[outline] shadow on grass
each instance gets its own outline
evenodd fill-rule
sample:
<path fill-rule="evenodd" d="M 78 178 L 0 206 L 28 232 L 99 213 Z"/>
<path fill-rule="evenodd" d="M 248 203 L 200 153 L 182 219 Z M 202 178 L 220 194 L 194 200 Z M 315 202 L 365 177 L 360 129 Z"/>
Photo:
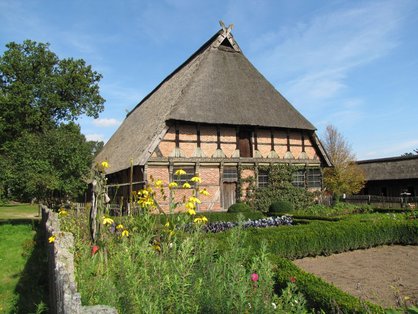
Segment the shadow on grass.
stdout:
<path fill-rule="evenodd" d="M 0 225 L 8 225 L 6 224 L 15 225 L 32 225 L 34 230 L 36 230 L 38 233 L 38 227 L 39 221 L 36 219 L 0 219 Z"/>
<path fill-rule="evenodd" d="M 48 313 L 48 300 L 49 302 L 48 284 L 47 257 L 43 230 L 40 226 L 40 222 L 31 220 L 30 222 L 36 231 L 35 238 L 31 241 L 24 244 L 25 253 L 29 255 L 24 269 L 16 286 L 15 291 L 16 295 L 18 295 L 14 308 L 11 313 Z M 11 222 L 9 219 L 9 223 L 21 224 L 22 219 Z"/>

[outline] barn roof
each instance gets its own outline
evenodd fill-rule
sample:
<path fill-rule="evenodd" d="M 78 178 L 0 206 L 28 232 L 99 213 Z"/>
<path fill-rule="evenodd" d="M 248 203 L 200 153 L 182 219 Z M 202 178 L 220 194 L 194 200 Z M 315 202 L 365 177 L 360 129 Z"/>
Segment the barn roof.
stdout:
<path fill-rule="evenodd" d="M 418 179 L 418 154 L 413 156 L 406 156 L 386 158 L 368 160 L 358 161 L 357 163 L 363 170 L 365 174 L 366 181 L 387 180 L 414 179 Z"/>
<path fill-rule="evenodd" d="M 168 76 L 135 107 L 127 116 L 119 128 L 110 139 L 96 158 L 98 161 L 107 159 L 112 166 L 111 172 L 115 172 L 129 167 L 131 157 L 134 164 L 144 164 L 154 149 L 158 138 L 163 137 L 167 129 L 167 121 L 173 120 L 200 123 L 273 127 L 297 129 L 315 131 L 315 127 L 298 112 L 262 75 L 246 58 L 231 34 L 231 27 L 225 28 L 222 23 L 222 29 L 213 36 L 188 59 Z"/>

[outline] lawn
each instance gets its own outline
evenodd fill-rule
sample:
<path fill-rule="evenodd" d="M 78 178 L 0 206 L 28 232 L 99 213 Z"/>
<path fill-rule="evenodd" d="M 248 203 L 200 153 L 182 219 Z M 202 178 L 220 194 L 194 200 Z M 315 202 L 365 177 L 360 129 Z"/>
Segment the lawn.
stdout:
<path fill-rule="evenodd" d="M 37 206 L 27 205 L 4 205 L 0 207 L 0 269 L 2 270 L 0 274 L 0 313 L 41 313 L 47 299 L 46 288 L 47 279 L 46 274 L 46 264 L 45 253 L 38 230 L 38 219 L 35 219 L 37 214 Z"/>
<path fill-rule="evenodd" d="M 0 205 L 0 222 L 1 220 L 24 219 L 40 219 L 39 214 L 38 205 L 22 204 L 7 204 L 5 205 Z"/>

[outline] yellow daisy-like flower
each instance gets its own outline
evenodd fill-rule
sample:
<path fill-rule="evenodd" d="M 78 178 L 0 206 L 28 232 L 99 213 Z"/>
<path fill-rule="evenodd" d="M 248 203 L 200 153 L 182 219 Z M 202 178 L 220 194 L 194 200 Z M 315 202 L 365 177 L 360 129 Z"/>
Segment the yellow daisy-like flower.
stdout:
<path fill-rule="evenodd" d="M 176 176 L 186 175 L 186 171 L 185 171 L 182 169 L 178 169 L 175 173 Z"/>
<path fill-rule="evenodd" d="M 190 189 L 191 187 L 191 185 L 187 182 L 185 182 L 182 187 L 185 189 Z"/>
<path fill-rule="evenodd" d="M 68 215 L 68 212 L 65 210 L 63 209 L 59 211 L 58 216 L 60 217 L 64 217 Z"/>
<path fill-rule="evenodd" d="M 195 209 L 196 207 L 195 203 L 189 201 L 189 202 L 186 203 L 185 206 L 187 209 Z"/>
<path fill-rule="evenodd" d="M 210 194 L 206 189 L 205 187 L 203 190 L 202 188 L 199 192 L 199 194 L 206 195 L 204 196 L 209 196 Z"/>
<path fill-rule="evenodd" d="M 53 235 L 48 238 L 49 243 L 53 243 L 55 241 L 56 237 Z"/>
<path fill-rule="evenodd" d="M 194 223 L 200 224 L 201 223 L 207 223 L 208 221 L 206 217 L 204 216 L 200 217 L 198 217 L 194 219 Z"/>
<path fill-rule="evenodd" d="M 163 181 L 160 179 L 158 179 L 154 184 L 156 188 L 161 188 L 163 185 Z"/>
<path fill-rule="evenodd" d="M 129 231 L 127 230 L 123 230 L 121 234 L 122 237 L 128 237 L 129 235 Z"/>
<path fill-rule="evenodd" d="M 103 220 L 103 225 L 110 225 L 114 223 L 113 219 L 106 217 L 104 217 Z"/>
<path fill-rule="evenodd" d="M 125 228 L 124 227 L 122 224 L 118 224 L 116 227 L 116 229 L 120 230 Z"/>
<path fill-rule="evenodd" d="M 201 203 L 200 199 L 197 198 L 193 196 L 189 198 L 189 202 L 200 204 L 201 204 Z"/>
<path fill-rule="evenodd" d="M 188 208 L 187 213 L 192 216 L 196 215 L 196 211 L 193 209 L 189 209 Z"/>
<path fill-rule="evenodd" d="M 192 182 L 201 183 L 201 181 L 202 181 L 200 177 L 196 176 L 195 176 L 190 179 Z"/>
<path fill-rule="evenodd" d="M 168 228 L 170 225 L 169 221 L 167 221 L 164 226 L 164 227 Z"/>
<path fill-rule="evenodd" d="M 170 182 L 168 186 L 169 188 L 170 189 L 178 187 L 178 184 L 175 182 Z"/>
<path fill-rule="evenodd" d="M 101 166 L 105 169 L 109 168 L 109 165 L 107 161 L 103 161 L 101 164 Z"/>

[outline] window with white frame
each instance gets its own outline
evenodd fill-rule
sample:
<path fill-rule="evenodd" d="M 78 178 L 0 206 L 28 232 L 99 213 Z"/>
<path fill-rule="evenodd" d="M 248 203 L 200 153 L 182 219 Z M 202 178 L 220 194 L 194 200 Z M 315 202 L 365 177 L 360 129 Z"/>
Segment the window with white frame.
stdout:
<path fill-rule="evenodd" d="M 268 176 L 268 172 L 267 170 L 259 169 L 258 172 L 258 187 L 262 188 L 264 187 L 268 187 L 269 183 Z"/>
<path fill-rule="evenodd" d="M 294 172 L 293 171 L 292 178 L 292 184 L 296 187 L 304 188 L 305 186 L 305 170 L 298 170 Z"/>
<path fill-rule="evenodd" d="M 321 188 L 322 186 L 322 176 L 321 169 L 319 168 L 309 168 L 311 169 L 307 169 L 306 173 L 307 181 L 307 187 L 310 188 Z"/>

